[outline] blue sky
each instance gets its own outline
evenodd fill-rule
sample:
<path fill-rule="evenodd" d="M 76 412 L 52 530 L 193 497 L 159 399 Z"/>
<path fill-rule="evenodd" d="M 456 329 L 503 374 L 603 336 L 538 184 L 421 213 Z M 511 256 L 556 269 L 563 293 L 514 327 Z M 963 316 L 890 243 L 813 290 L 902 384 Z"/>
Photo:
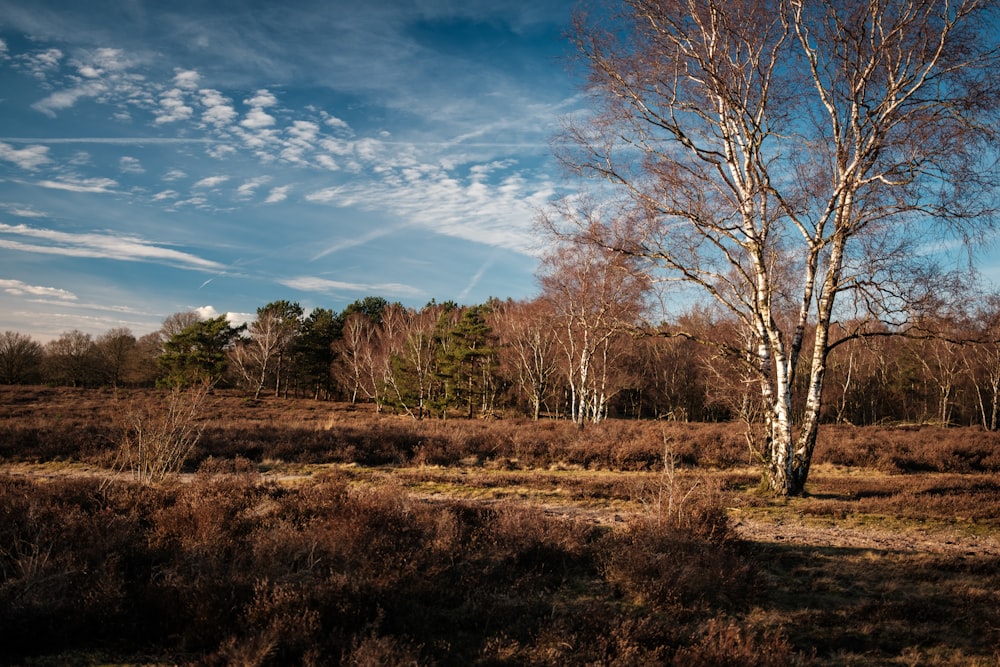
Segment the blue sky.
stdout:
<path fill-rule="evenodd" d="M 563 119 L 584 104 L 564 62 L 573 0 L 499 1 L 269 1 L 117 0 L 0 2 L 0 330 L 17 330 L 44 342 L 74 328 L 96 335 L 115 327 L 129 327 L 137 336 L 157 329 L 166 315 L 186 309 L 248 317 L 260 306 L 280 298 L 337 311 L 356 299 L 375 294 L 416 307 L 434 299 L 476 304 L 490 297 L 533 297 L 538 240 L 531 233 L 535 212 L 564 187 L 548 143 Z"/>

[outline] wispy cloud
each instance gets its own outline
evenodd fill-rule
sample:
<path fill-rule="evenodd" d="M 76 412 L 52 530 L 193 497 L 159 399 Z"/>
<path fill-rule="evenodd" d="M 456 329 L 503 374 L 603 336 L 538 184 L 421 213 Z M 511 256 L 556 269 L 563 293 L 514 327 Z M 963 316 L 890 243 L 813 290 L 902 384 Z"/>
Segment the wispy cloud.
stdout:
<path fill-rule="evenodd" d="M 253 196 L 258 188 L 270 181 L 270 176 L 262 176 L 249 179 L 237 188 L 237 195 L 244 198 L 249 198 Z"/>
<path fill-rule="evenodd" d="M 222 270 L 224 265 L 188 253 L 161 246 L 135 236 L 94 233 L 77 234 L 23 225 L 9 225 L 0 223 L 0 236 L 26 239 L 30 242 L 0 238 L 0 247 L 19 251 L 75 257 L 96 258 L 135 262 L 153 262 L 202 270 Z"/>
<path fill-rule="evenodd" d="M 64 55 L 62 51 L 56 48 L 50 48 L 23 54 L 17 57 L 18 67 L 25 70 L 37 79 L 44 80 L 53 72 L 59 68 Z"/>
<path fill-rule="evenodd" d="M 271 189 L 270 193 L 264 201 L 265 204 L 274 204 L 282 202 L 286 200 L 291 186 L 279 186 Z"/>
<path fill-rule="evenodd" d="M 0 289 L 9 294 L 17 296 L 28 296 L 49 298 L 61 301 L 73 301 L 77 300 L 77 296 L 71 292 L 62 289 L 51 287 L 31 285 L 18 280 L 6 279 L 0 279 Z"/>
<path fill-rule="evenodd" d="M 206 177 L 196 182 L 192 187 L 197 188 L 205 188 L 207 189 L 214 188 L 229 180 L 229 176 L 223 175 L 218 175 L 216 176 Z"/>
<path fill-rule="evenodd" d="M 141 174 L 146 173 L 139 159 L 129 156 L 124 156 L 119 159 L 119 168 L 121 172 L 132 174 Z"/>
<path fill-rule="evenodd" d="M 336 281 L 317 277 L 303 276 L 299 277 L 277 280 L 279 284 L 298 290 L 328 294 L 333 293 L 374 293 L 405 298 L 414 298 L 426 295 L 422 290 L 411 286 L 398 283 L 371 284 Z"/>
<path fill-rule="evenodd" d="M 407 226 L 406 223 L 391 226 L 374 228 L 366 234 L 341 240 L 326 246 L 322 251 L 310 258 L 310 261 L 314 261 L 335 253 L 355 247 L 362 246 L 370 242 L 397 232 Z"/>
<path fill-rule="evenodd" d="M 23 218 L 42 218 L 47 217 L 47 214 L 37 210 L 33 207 L 16 204 L 0 204 L 0 208 L 3 208 L 8 214 Z"/>
<path fill-rule="evenodd" d="M 69 179 L 60 181 L 46 180 L 39 181 L 37 185 L 46 188 L 81 193 L 92 193 L 97 194 L 114 193 L 113 188 L 118 186 L 117 182 L 108 178 L 88 178 L 86 179 Z"/>
<path fill-rule="evenodd" d="M 346 184 L 319 189 L 305 195 L 306 201 L 344 207 L 354 207 L 369 211 L 390 211 L 397 216 L 440 234 L 529 254 L 534 246 L 531 228 L 536 214 L 555 193 L 555 185 L 545 178 L 530 182 L 507 161 L 474 166 L 464 172 L 432 164 L 410 163 L 401 160 L 398 164 L 384 163 L 379 172 L 380 180 L 357 184 Z M 484 179 L 487 173 L 495 178 L 491 184 Z"/>
<path fill-rule="evenodd" d="M 95 97 L 107 91 L 105 84 L 100 81 L 86 81 L 78 85 L 68 89 L 55 92 L 32 104 L 33 108 L 51 117 L 55 117 L 59 111 L 73 107 L 80 99 L 88 97 Z"/>
<path fill-rule="evenodd" d="M 30 137 L 9 137 L 0 137 L 0 141 L 5 141 L 13 143 L 50 144 L 54 145 L 63 144 L 96 144 L 119 145 L 136 145 L 140 146 L 153 145 L 192 144 L 208 144 L 217 143 L 216 139 L 201 137 L 145 137 L 141 136 L 127 137 Z"/>
<path fill-rule="evenodd" d="M 30 171 L 34 171 L 39 167 L 50 162 L 49 149 L 47 146 L 39 145 L 30 145 L 20 149 L 15 148 L 9 144 L 0 142 L 0 159 L 9 162 L 16 164 L 20 168 Z"/>
<path fill-rule="evenodd" d="M 0 246 L 10 278 L 78 273 L 80 281 L 68 283 L 87 302 L 88 283 L 127 260 L 203 271 L 199 280 L 224 273 L 228 279 L 206 283 L 196 301 L 252 311 L 255 290 L 229 271 L 239 265 L 258 281 L 284 274 L 286 288 L 316 292 L 330 306 L 342 295 L 385 294 L 416 302 L 441 285 L 468 298 L 500 282 L 499 274 L 531 263 L 505 250 L 527 253 L 535 211 L 554 190 L 547 139 L 566 95 L 543 74 L 552 47 L 519 53 L 515 27 L 532 24 L 517 3 L 406 2 L 361 3 L 348 14 L 298 1 L 274 12 L 201 3 L 185 12 L 146 2 L 139 13 L 46 0 L 0 0 L 7 43 L 0 41 L 0 63 L 12 84 L 1 110 L 0 163 L 7 205 L 0 203 Z M 142 302 L 187 307 L 183 281 L 165 285 L 152 265 L 128 286 Z M 559 0 L 531 10 L 547 14 L 529 47 L 535 49 L 571 2 Z M 410 241 L 420 256 L 405 257 L 396 244 Z M 44 258 L 26 253 L 45 253 L 60 269 L 46 274 Z M 481 25 L 486 43 L 465 41 Z M 123 232 L 66 233 L 109 226 Z M 402 258 L 389 268 L 380 262 L 391 252 Z M 446 40 L 453 27 L 463 30 L 462 40 Z M 339 252 L 336 262 L 305 264 Z M 504 249 L 494 253 L 455 239 Z M 174 245 L 156 239 L 205 239 Z M 462 259 L 434 256 L 438 247 Z"/>
<path fill-rule="evenodd" d="M 478 284 L 487 271 L 492 267 L 495 262 L 495 257 L 491 257 L 487 261 L 483 263 L 467 284 L 463 290 L 459 293 L 457 298 L 461 301 L 465 299 Z"/>

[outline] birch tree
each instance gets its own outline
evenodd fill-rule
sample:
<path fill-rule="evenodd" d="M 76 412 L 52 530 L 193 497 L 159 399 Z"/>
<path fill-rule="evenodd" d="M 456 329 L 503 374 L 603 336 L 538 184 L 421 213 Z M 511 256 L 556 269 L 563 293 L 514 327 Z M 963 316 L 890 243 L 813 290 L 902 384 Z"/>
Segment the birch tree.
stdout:
<path fill-rule="evenodd" d="M 581 427 L 588 421 L 599 422 L 605 417 L 608 398 L 621 387 L 612 387 L 609 382 L 617 357 L 616 341 L 626 332 L 634 328 L 645 308 L 644 301 L 649 282 L 637 271 L 632 258 L 592 245 L 556 247 L 544 260 L 539 280 L 542 287 L 542 299 L 548 304 L 558 331 L 556 340 L 564 355 L 566 378 L 570 389 L 571 413 L 574 422 Z"/>
<path fill-rule="evenodd" d="M 362 312 L 353 312 L 346 317 L 343 325 L 342 338 L 335 343 L 335 349 L 338 355 L 334 371 L 344 391 L 349 392 L 351 404 L 357 403 L 359 395 L 371 400 L 377 399 L 379 365 L 376 361 L 377 352 L 378 324 L 370 316 Z"/>
<path fill-rule="evenodd" d="M 270 374 L 274 376 L 275 397 L 280 394 L 284 362 L 293 340 L 299 331 L 303 310 L 299 304 L 283 300 L 273 302 L 258 308 L 256 318 L 247 328 L 248 336 L 240 341 L 230 349 L 230 356 L 233 364 L 246 382 L 254 391 L 254 399 L 259 398 Z"/>
<path fill-rule="evenodd" d="M 1000 295 L 993 294 L 979 309 L 975 318 L 979 325 L 979 337 L 982 342 L 972 347 L 966 347 L 963 351 L 963 361 L 973 386 L 980 423 L 985 430 L 996 431 L 1000 425 Z"/>
<path fill-rule="evenodd" d="M 493 315 L 500 337 L 500 349 L 501 361 L 521 393 L 525 396 L 529 404 L 532 419 L 537 421 L 556 370 L 556 334 L 554 320 L 545 304 L 537 300 L 530 302 L 504 302 L 494 309 Z"/>
<path fill-rule="evenodd" d="M 994 221 L 998 59 L 994 0 L 627 0 L 618 16 L 577 16 L 575 42 L 589 75 L 596 113 L 572 124 L 561 139 L 561 159 L 578 174 L 602 178 L 629 213 L 607 217 L 602 225 L 577 228 L 576 239 L 644 259 L 658 279 L 683 282 L 729 311 L 753 337 L 751 350 L 721 349 L 753 373 L 766 410 L 753 438 L 765 463 L 765 483 L 778 495 L 802 493 L 815 447 L 828 354 L 842 340 L 830 341 L 830 326 L 848 310 L 904 327 L 948 241 L 968 242 Z M 673 330 L 662 333 L 695 337 L 687 331 Z"/>

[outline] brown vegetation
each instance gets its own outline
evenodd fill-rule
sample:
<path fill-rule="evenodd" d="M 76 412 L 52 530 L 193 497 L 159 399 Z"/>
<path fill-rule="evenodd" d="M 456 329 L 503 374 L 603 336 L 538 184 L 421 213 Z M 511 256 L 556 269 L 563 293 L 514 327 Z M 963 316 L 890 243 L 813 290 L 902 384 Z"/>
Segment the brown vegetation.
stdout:
<path fill-rule="evenodd" d="M 1000 488 L 995 435 L 971 429 L 892 429 L 832 427 L 823 432 L 815 474 L 806 497 L 780 500 L 754 493 L 758 481 L 739 426 L 609 421 L 580 430 L 567 421 L 414 421 L 320 402 L 271 399 L 261 402 L 219 392 L 205 398 L 203 433 L 183 477 L 145 486 L 114 472 L 113 416 L 143 396 L 108 392 L 22 387 L 0 389 L 0 626 L 6 629 L 0 662 L 26 664 L 123 662 L 226 664 L 853 664 L 993 664 L 1000 654 L 1000 547 Z"/>

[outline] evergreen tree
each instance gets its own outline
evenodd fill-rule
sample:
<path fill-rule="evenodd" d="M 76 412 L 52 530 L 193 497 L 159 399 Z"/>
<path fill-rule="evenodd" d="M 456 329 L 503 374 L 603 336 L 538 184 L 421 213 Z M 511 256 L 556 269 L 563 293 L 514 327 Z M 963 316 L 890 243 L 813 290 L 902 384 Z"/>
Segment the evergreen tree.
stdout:
<path fill-rule="evenodd" d="M 342 335 L 343 319 L 335 314 L 329 309 L 315 308 L 301 323 L 297 340 L 293 352 L 293 357 L 298 379 L 304 386 L 308 386 L 313 398 L 329 398 L 333 390 L 333 384 L 331 380 L 331 368 L 334 358 L 333 345 Z"/>
<path fill-rule="evenodd" d="M 385 310 L 390 306 L 389 302 L 383 297 L 369 296 L 359 300 L 357 300 L 347 306 L 340 315 L 340 320 L 343 321 L 350 315 L 357 312 L 367 315 L 373 322 L 377 324 L 381 323 L 382 315 Z"/>
<path fill-rule="evenodd" d="M 201 382 L 206 382 L 214 385 L 222 379 L 227 366 L 227 351 L 244 327 L 231 327 L 224 314 L 217 317 L 192 324 L 170 337 L 164 344 L 164 352 L 159 358 L 159 362 L 166 372 L 164 382 L 170 386 L 180 387 Z"/>
<path fill-rule="evenodd" d="M 496 339 L 490 326 L 485 320 L 485 306 L 476 306 L 465 309 L 458 321 L 447 331 L 439 348 L 437 374 L 447 389 L 439 399 L 438 403 L 443 413 L 450 407 L 465 407 L 467 417 L 472 417 L 477 407 L 482 414 L 492 410 L 495 393 L 495 373 L 497 365 Z"/>

